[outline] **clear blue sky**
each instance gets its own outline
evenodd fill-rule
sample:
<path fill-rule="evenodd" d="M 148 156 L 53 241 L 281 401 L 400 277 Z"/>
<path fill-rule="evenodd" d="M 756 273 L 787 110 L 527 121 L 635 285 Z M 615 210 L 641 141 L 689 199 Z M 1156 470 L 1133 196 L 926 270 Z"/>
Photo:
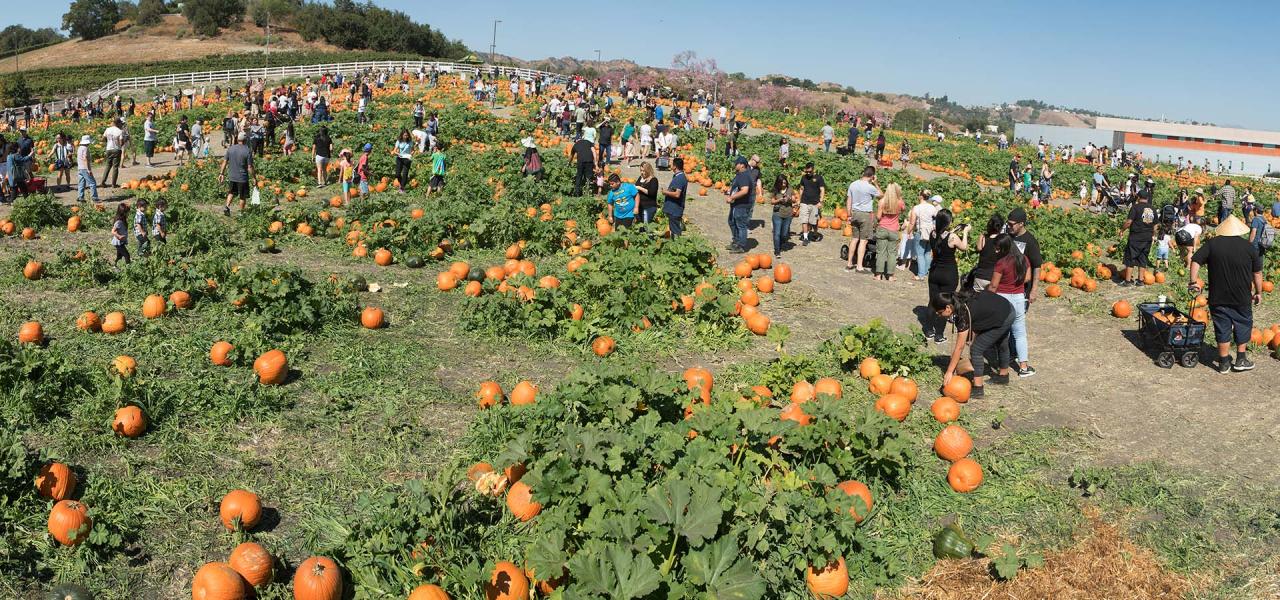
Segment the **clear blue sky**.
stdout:
<path fill-rule="evenodd" d="M 494 20 L 499 18 L 497 52 L 528 59 L 562 55 L 593 59 L 598 48 L 605 58 L 628 58 L 642 64 L 668 66 L 673 55 L 687 49 L 717 60 L 722 70 L 755 76 L 774 73 L 850 85 L 862 90 L 944 95 L 965 105 L 1035 98 L 1054 104 L 1145 118 L 1195 119 L 1230 126 L 1280 130 L 1280 67 L 1274 39 L 1280 21 L 1274 4 L 1259 0 L 1211 3 L 1184 0 L 1076 1 L 1057 3 L 1018 0 L 847 2 L 820 0 L 795 2 L 654 0 L 633 3 L 579 2 L 558 5 L 526 1 L 448 2 L 440 0 L 375 0 L 375 4 L 403 11 L 482 52 L 488 52 Z M 68 2 L 64 0 L 6 6 L 0 25 L 59 26 Z"/>

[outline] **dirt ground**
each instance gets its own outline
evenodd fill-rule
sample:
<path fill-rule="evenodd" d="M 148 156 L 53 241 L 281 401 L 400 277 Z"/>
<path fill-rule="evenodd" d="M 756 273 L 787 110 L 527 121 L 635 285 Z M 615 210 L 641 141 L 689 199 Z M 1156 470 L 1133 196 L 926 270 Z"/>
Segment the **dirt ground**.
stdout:
<path fill-rule="evenodd" d="M 179 15 L 166 15 L 161 24 L 143 29 L 137 28 L 101 38 L 85 41 L 78 38 L 22 54 L 16 59 L 23 69 L 49 68 L 101 64 L 105 61 L 116 63 L 141 63 L 193 59 L 216 55 L 263 52 L 266 32 L 248 20 L 214 38 L 202 38 L 192 33 L 185 19 Z M 306 42 L 296 33 L 272 29 L 271 46 L 272 51 L 305 50 L 340 52 L 340 48 L 321 42 Z"/>

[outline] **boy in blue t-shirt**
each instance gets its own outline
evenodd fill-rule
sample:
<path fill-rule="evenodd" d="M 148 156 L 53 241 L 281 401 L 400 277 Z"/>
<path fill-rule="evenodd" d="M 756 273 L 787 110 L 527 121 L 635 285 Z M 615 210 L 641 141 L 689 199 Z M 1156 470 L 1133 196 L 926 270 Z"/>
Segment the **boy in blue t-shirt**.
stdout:
<path fill-rule="evenodd" d="M 615 227 L 622 228 L 630 227 L 634 222 L 634 217 L 638 192 L 637 188 L 632 183 L 622 183 L 617 174 L 611 174 L 608 179 L 608 186 L 610 190 L 607 196 L 607 202 L 612 208 L 613 223 Z"/>

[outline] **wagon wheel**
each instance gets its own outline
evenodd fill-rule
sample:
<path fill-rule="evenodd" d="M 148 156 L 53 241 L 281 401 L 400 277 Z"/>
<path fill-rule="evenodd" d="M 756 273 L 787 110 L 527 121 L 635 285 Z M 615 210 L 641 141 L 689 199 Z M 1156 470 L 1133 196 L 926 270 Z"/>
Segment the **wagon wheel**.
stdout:
<path fill-rule="evenodd" d="M 1185 368 L 1194 368 L 1198 363 L 1199 359 L 1197 351 L 1187 351 L 1181 355 L 1179 362 Z"/>
<path fill-rule="evenodd" d="M 1171 352 L 1166 351 L 1158 354 L 1156 361 L 1157 366 L 1167 369 L 1172 367 L 1175 361 L 1174 354 Z"/>

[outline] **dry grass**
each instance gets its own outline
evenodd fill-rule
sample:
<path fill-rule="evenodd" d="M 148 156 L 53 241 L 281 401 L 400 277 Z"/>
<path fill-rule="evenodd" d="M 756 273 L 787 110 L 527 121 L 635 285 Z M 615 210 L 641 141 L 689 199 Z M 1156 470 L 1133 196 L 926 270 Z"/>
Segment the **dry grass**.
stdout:
<path fill-rule="evenodd" d="M 1207 586 L 1205 578 L 1183 576 L 1166 570 L 1151 551 L 1132 542 L 1114 526 L 1101 520 L 1096 509 L 1086 509 L 1089 528 L 1085 536 L 1069 549 L 1048 554 L 1042 567 L 1021 572 L 1012 581 L 1000 582 L 991 577 L 990 559 L 940 561 L 917 582 L 882 598 L 906 598 L 926 600 L 1023 600 L 1052 598 L 1058 600 L 1096 600 L 1105 599 L 1146 600 L 1182 598 Z"/>

